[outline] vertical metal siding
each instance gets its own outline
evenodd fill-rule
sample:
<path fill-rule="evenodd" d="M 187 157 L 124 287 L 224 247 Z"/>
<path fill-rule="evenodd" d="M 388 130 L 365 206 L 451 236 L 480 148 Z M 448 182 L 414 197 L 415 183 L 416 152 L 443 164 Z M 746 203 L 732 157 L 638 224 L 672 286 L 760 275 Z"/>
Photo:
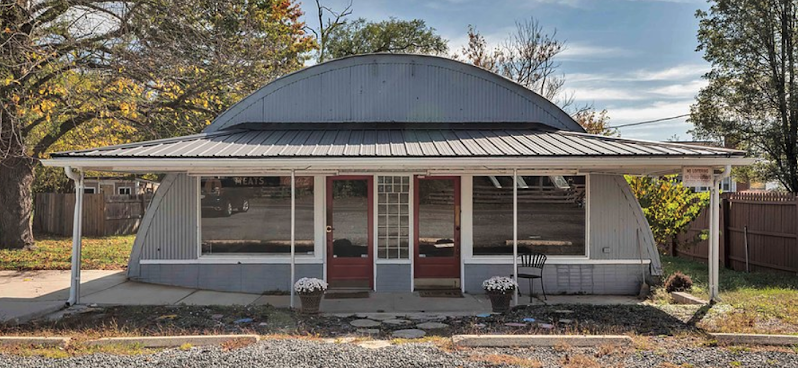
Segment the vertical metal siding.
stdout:
<path fill-rule="evenodd" d="M 636 259 L 640 257 L 638 247 L 638 231 L 643 250 L 643 259 L 651 259 L 652 267 L 655 271 L 661 269 L 661 264 L 651 231 L 639 205 L 626 181 L 622 176 L 614 175 L 594 175 L 590 176 L 590 230 L 589 239 L 591 259 Z M 603 248 L 609 248 L 609 253 L 604 253 Z"/>
<path fill-rule="evenodd" d="M 276 80 L 249 96 L 217 118 L 205 131 L 216 131 L 241 123 L 266 122 L 528 122 L 539 122 L 561 129 L 582 131 L 569 115 L 544 98 L 525 88 L 490 72 L 449 59 L 415 55 L 363 55 L 320 64 Z"/>
<path fill-rule="evenodd" d="M 159 186 L 158 191 L 165 190 L 164 196 L 157 206 L 147 210 L 155 212 L 152 220 L 147 227 L 140 230 L 138 236 L 144 236 L 141 251 L 141 259 L 154 260 L 160 260 L 197 259 L 197 226 L 198 178 L 188 176 L 184 174 L 171 174 L 176 176 L 169 186 Z"/>

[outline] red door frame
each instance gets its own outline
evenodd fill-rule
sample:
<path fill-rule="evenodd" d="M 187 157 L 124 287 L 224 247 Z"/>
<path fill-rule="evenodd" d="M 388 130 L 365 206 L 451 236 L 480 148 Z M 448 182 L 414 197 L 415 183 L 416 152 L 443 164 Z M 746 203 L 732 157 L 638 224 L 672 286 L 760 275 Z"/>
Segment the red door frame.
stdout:
<path fill-rule="evenodd" d="M 414 176 L 414 239 L 414 278 L 455 278 L 460 279 L 461 247 L 460 223 L 461 219 L 461 177 L 457 176 L 430 176 L 424 177 Z M 453 228 L 455 246 L 453 257 L 419 257 L 420 252 L 419 209 L 419 194 L 420 196 L 419 183 L 421 180 L 452 180 L 454 184 L 454 230 Z"/>
<path fill-rule="evenodd" d="M 325 229 L 329 229 L 326 233 L 327 282 L 332 281 L 361 280 L 367 277 L 370 286 L 373 290 L 373 235 L 374 231 L 373 222 L 373 189 L 373 176 L 331 176 L 326 178 L 326 216 Z M 333 258 L 333 252 L 334 228 L 332 228 L 333 222 L 333 180 L 366 180 L 367 184 L 367 197 L 368 235 L 367 258 Z M 354 273 L 359 269 L 365 269 L 365 272 Z"/>

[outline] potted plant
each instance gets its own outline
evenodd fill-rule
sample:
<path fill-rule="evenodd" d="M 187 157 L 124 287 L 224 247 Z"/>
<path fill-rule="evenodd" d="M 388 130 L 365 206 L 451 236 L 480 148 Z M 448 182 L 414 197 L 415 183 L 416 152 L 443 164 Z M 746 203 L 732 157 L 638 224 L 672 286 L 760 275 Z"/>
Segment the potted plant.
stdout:
<path fill-rule="evenodd" d="M 295 292 L 299 295 L 301 302 L 301 313 L 314 314 L 319 312 L 319 306 L 324 294 L 327 289 L 328 285 L 325 281 L 317 278 L 309 278 L 305 277 L 298 280 L 294 285 Z"/>
<path fill-rule="evenodd" d="M 517 287 L 517 285 L 514 280 L 508 277 L 496 276 L 489 278 L 483 282 L 483 288 L 489 296 L 491 303 L 493 312 L 503 313 L 508 311 L 510 308 L 510 302 Z"/>

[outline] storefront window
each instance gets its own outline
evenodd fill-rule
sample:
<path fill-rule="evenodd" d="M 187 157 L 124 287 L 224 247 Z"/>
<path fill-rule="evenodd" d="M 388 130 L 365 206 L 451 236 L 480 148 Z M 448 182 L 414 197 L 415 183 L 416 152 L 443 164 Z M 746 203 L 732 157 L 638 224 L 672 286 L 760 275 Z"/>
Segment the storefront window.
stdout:
<path fill-rule="evenodd" d="M 202 254 L 252 253 L 257 254 L 290 254 L 291 208 L 291 190 L 290 177 L 235 177 L 201 177 L 201 214 Z M 295 248 L 297 254 L 314 254 L 314 215 L 313 177 L 296 177 L 296 217 Z"/>
<path fill-rule="evenodd" d="M 536 252 L 548 255 L 585 255 L 586 219 L 585 193 L 586 181 L 584 176 L 519 176 L 518 201 L 518 252 Z M 511 176 L 479 176 L 473 178 L 473 255 L 505 255 L 513 253 L 513 180 Z"/>

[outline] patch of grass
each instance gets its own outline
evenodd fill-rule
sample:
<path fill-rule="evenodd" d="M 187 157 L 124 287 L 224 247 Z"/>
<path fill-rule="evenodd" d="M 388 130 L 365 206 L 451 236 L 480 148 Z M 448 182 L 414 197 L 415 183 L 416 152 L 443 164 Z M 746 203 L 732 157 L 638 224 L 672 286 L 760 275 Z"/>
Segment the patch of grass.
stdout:
<path fill-rule="evenodd" d="M 18 250 L 0 249 L 0 270 L 16 270 L 20 271 L 33 270 L 68 270 L 71 266 L 71 257 L 72 239 L 65 237 L 39 237 L 35 244 L 35 248 L 31 250 Z M 127 235 L 125 236 L 95 237 L 84 237 L 82 244 L 82 268 L 92 270 L 117 270 L 126 268 L 135 235 Z"/>
<path fill-rule="evenodd" d="M 544 366 L 541 361 L 504 354 L 489 354 L 485 355 L 472 355 L 468 358 L 473 361 L 488 363 L 492 366 L 514 366 L 528 368 L 540 368 Z"/>
<path fill-rule="evenodd" d="M 72 343 L 65 347 L 38 346 L 30 345 L 0 345 L 0 354 L 5 354 L 21 356 L 38 356 L 47 358 L 60 359 L 76 356 L 93 355 L 93 354 L 102 353 L 114 355 L 126 355 L 130 356 L 137 355 L 147 355 L 156 353 L 164 349 L 159 349 L 145 348 L 140 344 L 121 344 L 99 345 L 87 345 L 79 343 Z"/>
<path fill-rule="evenodd" d="M 722 268 L 719 273 L 720 279 L 719 292 L 722 303 L 730 305 L 732 311 L 718 315 L 709 314 L 699 325 L 711 331 L 718 332 L 772 333 L 798 333 L 798 277 L 781 274 L 761 272 L 755 273 L 739 272 Z M 708 269 L 706 264 L 677 257 L 661 256 L 665 278 L 679 270 L 693 279 L 693 286 L 689 293 L 704 299 L 708 299 Z M 659 290 L 655 294 L 655 301 L 668 302 Z"/>
<path fill-rule="evenodd" d="M 576 354 L 572 355 L 566 355 L 560 359 L 560 363 L 563 368 L 601 368 L 602 366 L 598 361 L 593 358 L 580 354 Z"/>

